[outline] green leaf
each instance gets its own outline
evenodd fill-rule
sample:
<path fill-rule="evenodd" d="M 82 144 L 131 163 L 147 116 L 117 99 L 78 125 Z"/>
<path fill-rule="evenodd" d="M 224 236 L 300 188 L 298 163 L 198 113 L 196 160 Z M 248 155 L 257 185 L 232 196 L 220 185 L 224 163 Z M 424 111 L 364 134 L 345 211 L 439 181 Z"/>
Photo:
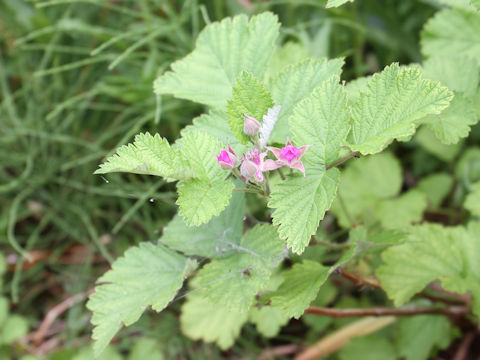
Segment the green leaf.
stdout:
<path fill-rule="evenodd" d="M 436 173 L 422 178 L 418 184 L 417 189 L 425 194 L 428 202 L 431 208 L 435 209 L 439 208 L 441 204 L 450 192 L 454 182 L 452 176 L 446 173 Z"/>
<path fill-rule="evenodd" d="M 480 182 L 476 182 L 478 183 L 473 184 L 471 188 L 472 188 L 472 192 L 467 196 L 465 200 L 464 207 L 472 213 L 470 214 L 480 217 Z"/>
<path fill-rule="evenodd" d="M 475 182 L 480 181 L 480 147 L 471 146 L 463 153 L 455 167 L 455 174 L 464 184 L 469 185 Z"/>
<path fill-rule="evenodd" d="M 223 180 L 227 177 L 229 173 L 221 169 L 214 154 L 219 153 L 223 146 L 223 144 L 218 140 L 204 132 L 188 132 L 181 140 L 181 153 L 195 173 L 196 177 L 203 180 Z"/>
<path fill-rule="evenodd" d="M 223 305 L 218 303 L 213 303 L 197 293 L 193 292 L 187 297 L 187 301 L 182 306 L 180 319 L 182 332 L 189 337 L 195 340 L 202 340 L 208 343 L 216 343 L 221 349 L 225 350 L 232 346 L 235 340 L 238 336 L 243 325 L 247 321 L 248 313 L 230 309 Z"/>
<path fill-rule="evenodd" d="M 95 356 L 94 351 L 91 346 L 84 346 L 71 360 L 89 360 L 93 359 L 104 360 L 122 360 L 122 358 L 115 348 L 111 346 L 106 347 L 104 352 L 100 355 Z"/>
<path fill-rule="evenodd" d="M 346 92 L 343 86 L 339 84 L 339 77 L 333 76 L 327 80 L 323 81 L 320 86 L 313 91 L 311 95 L 299 103 L 295 108 L 292 116 L 289 120 L 289 127 L 294 139 L 298 146 L 305 145 L 312 145 L 302 159 L 307 170 L 307 175 L 310 168 L 318 169 L 330 164 L 337 160 L 340 148 L 345 142 L 349 129 L 350 123 Z"/>
<path fill-rule="evenodd" d="M 195 179 L 187 182 L 179 182 L 177 186 L 178 194 L 177 205 L 179 205 L 179 213 L 188 226 L 198 226 L 208 222 L 214 216 L 218 216 L 225 208 L 229 203 L 234 187 L 232 180 L 216 180 L 212 181 Z"/>
<path fill-rule="evenodd" d="M 195 118 L 192 125 L 189 125 L 182 129 L 181 133 L 183 137 L 192 132 L 203 132 L 215 138 L 224 145 L 229 144 L 239 153 L 243 153 L 245 147 L 239 143 L 229 126 L 227 113 L 215 110 Z"/>
<path fill-rule="evenodd" d="M 191 177 L 192 174 L 180 154 L 171 148 L 167 140 L 162 138 L 157 133 L 154 137 L 148 133 L 142 133 L 135 136 L 134 143 L 123 146 L 117 149 L 117 152 L 106 160 L 94 174 L 102 174 L 114 172 L 126 172 L 159 176 L 166 178 L 183 179 Z"/>
<path fill-rule="evenodd" d="M 338 353 L 340 360 L 396 360 L 397 358 L 395 350 L 391 342 L 384 338 L 376 335 L 370 335 L 351 339 L 349 343 L 342 347 Z"/>
<path fill-rule="evenodd" d="M 188 264 L 188 259 L 162 246 L 158 246 L 148 243 L 142 243 L 137 247 L 131 248 L 125 252 L 124 256 L 118 259 L 112 264 L 112 268 L 97 281 L 102 284 L 96 287 L 96 292 L 90 296 L 87 306 L 93 313 L 92 323 L 95 327 L 93 333 L 95 355 L 98 356 L 105 348 L 122 325 L 128 326 L 136 322 L 147 307 L 152 306 L 153 310 L 158 312 L 164 309 L 173 298 L 182 285 Z"/>
<path fill-rule="evenodd" d="M 470 132 L 470 127 L 476 124 L 478 120 L 474 103 L 460 93 L 457 93 L 452 101 L 450 106 L 438 115 L 431 115 L 421 119 L 419 123 L 425 124 L 433 130 L 437 138 L 444 144 L 456 144 L 462 138 L 467 138 Z"/>
<path fill-rule="evenodd" d="M 27 319 L 25 317 L 18 315 L 11 315 L 7 317 L 7 318 L 2 327 L 2 331 L 0 334 L 0 344 L 9 344 L 16 340 L 17 340 L 27 335 L 29 327 Z"/>
<path fill-rule="evenodd" d="M 268 82 L 271 78 L 276 76 L 286 68 L 287 66 L 296 64 L 308 58 L 309 56 L 308 52 L 304 45 L 296 42 L 289 41 L 279 48 L 277 48 L 268 65 L 267 71 L 265 75 L 265 80 Z"/>
<path fill-rule="evenodd" d="M 475 9 L 472 2 L 477 0 L 470 1 L 472 0 L 436 0 L 439 2 L 446 5 L 451 6 L 449 7 L 459 8 L 471 11 Z"/>
<path fill-rule="evenodd" d="M 281 239 L 286 239 L 288 247 L 294 252 L 298 254 L 302 253 L 309 242 L 312 235 L 315 234 L 320 220 L 323 219 L 325 213 L 329 208 L 336 194 L 340 173 L 338 169 L 333 168 L 327 171 L 313 170 L 307 170 L 308 177 L 294 176 L 290 176 L 284 181 L 272 185 L 272 190 L 270 199 L 268 203 L 269 207 L 275 209 L 272 215 L 274 225 L 278 225 L 278 233 Z"/>
<path fill-rule="evenodd" d="M 302 159 L 306 169 L 306 177 L 290 177 L 285 181 L 272 185 L 272 192 L 268 206 L 275 209 L 272 215 L 274 225 L 279 225 L 278 231 L 281 238 L 287 240 L 287 245 L 295 253 L 301 254 L 309 242 L 311 236 L 315 233 L 319 223 L 330 206 L 335 196 L 338 183 L 339 173 L 338 169 L 331 169 L 325 172 L 325 166 L 337 159 L 340 147 L 344 142 L 348 132 L 349 116 L 346 103 L 346 92 L 338 82 L 338 77 L 334 76 L 322 82 L 321 86 L 314 90 L 312 94 L 297 105 L 292 116 L 289 121 L 294 143 L 298 146 L 311 145 Z"/>
<path fill-rule="evenodd" d="M 384 264 L 378 268 L 376 273 L 382 283 L 382 287 L 398 307 L 403 304 L 432 281 L 439 280 L 446 290 L 461 293 L 472 291 L 474 298 L 474 311 L 478 314 L 480 302 L 478 296 L 480 292 L 480 239 L 475 232 L 479 229 L 473 228 L 469 231 L 462 227 L 455 227 L 445 228 L 436 224 L 427 224 L 419 226 L 411 227 L 408 232 L 407 240 L 402 244 L 388 248 L 382 255 Z"/>
<path fill-rule="evenodd" d="M 342 67 L 345 61 L 341 58 L 331 60 L 323 59 L 308 59 L 298 64 L 287 67 L 285 70 L 271 80 L 269 88 L 271 89 L 274 101 L 276 105 L 281 105 L 281 110 L 271 138 L 271 142 L 284 143 L 289 134 L 289 126 L 288 121 L 298 103 L 309 96 L 315 88 L 321 85 L 326 80 L 330 78 L 334 75 L 340 76 Z"/>
<path fill-rule="evenodd" d="M 245 203 L 245 197 L 243 193 L 234 193 L 231 199 L 229 206 L 218 216 L 213 218 L 206 224 L 196 227 L 188 227 L 179 215 L 176 215 L 163 231 L 163 235 L 160 242 L 170 248 L 181 252 L 187 255 L 195 255 L 209 258 L 220 257 L 230 252 L 233 246 L 237 245 L 241 237 L 243 228 L 243 219 Z"/>
<path fill-rule="evenodd" d="M 199 178 L 188 181 L 182 181 L 177 184 L 178 196 L 177 203 L 179 206 L 179 212 L 184 218 L 185 223 L 189 226 L 197 226 L 208 222 L 212 217 L 220 214 L 228 204 L 231 197 L 234 186 L 233 181 L 226 179 L 230 172 L 222 170 L 218 164 L 215 155 L 221 150 L 222 145 L 218 140 L 203 132 L 190 132 L 185 135 L 180 144 L 182 154 Z"/>
<path fill-rule="evenodd" d="M 442 143 L 436 136 L 432 130 L 427 127 L 422 126 L 415 134 L 415 140 L 428 152 L 434 155 L 443 161 L 450 162 L 455 159 L 460 151 L 462 146 L 462 142 L 454 144 L 447 145 Z"/>
<path fill-rule="evenodd" d="M 194 279 L 193 285 L 201 294 L 217 304 L 221 304 L 231 309 L 242 312 L 248 311 L 258 291 L 265 286 L 269 279 L 273 269 L 277 267 L 283 259 L 283 243 L 279 240 L 275 229 L 270 225 L 257 225 L 246 233 L 241 240 L 238 246 L 231 246 L 236 252 L 224 258 L 213 260 L 202 268 Z"/>
<path fill-rule="evenodd" d="M 275 46 L 275 42 L 278 35 L 279 25 L 277 17 L 269 11 L 248 19 L 246 15 L 241 15 L 208 25 L 199 35 L 195 49 L 190 55 L 172 64 L 172 70 L 159 77 L 154 84 L 155 94 L 171 94 L 178 98 L 186 99 L 224 110 L 228 99 L 231 98 L 234 81 L 242 71 L 251 72 L 255 77 L 262 79 Z"/>
<path fill-rule="evenodd" d="M 328 0 L 326 6 L 326 8 L 338 7 L 345 4 L 349 2 L 353 2 L 355 0 Z"/>
<path fill-rule="evenodd" d="M 443 58 L 453 56 L 466 56 L 477 61 L 480 65 L 480 38 L 478 35 L 480 32 L 480 13 L 476 12 L 470 12 L 459 9 L 447 9 L 439 12 L 427 22 L 421 34 L 421 45 L 422 53 L 427 56 L 437 56 Z"/>
<path fill-rule="evenodd" d="M 299 318 L 310 304 L 316 297 L 321 286 L 327 279 L 331 268 L 323 266 L 316 262 L 305 259 L 302 263 L 297 263 L 289 270 L 282 273 L 284 281 L 280 286 L 278 290 L 271 295 L 271 306 L 279 308 L 287 315 L 291 317 Z"/>
<path fill-rule="evenodd" d="M 475 60 L 464 56 L 450 56 L 448 57 L 433 57 L 425 61 L 422 66 L 424 76 L 427 78 L 440 81 L 445 86 L 452 90 L 462 93 L 469 98 L 473 98 L 477 90 L 480 79 L 480 69 Z"/>
<path fill-rule="evenodd" d="M 361 77 L 351 81 L 346 84 L 345 88 L 347 92 L 347 96 L 349 103 L 353 104 L 359 101 L 361 93 L 365 93 L 368 89 L 367 85 L 371 78 L 371 76 L 366 76 L 368 77 Z"/>
<path fill-rule="evenodd" d="M 396 197 L 401 190 L 402 182 L 402 170 L 399 162 L 391 153 L 382 153 L 374 156 L 351 160 L 342 173 L 338 190 L 339 197 L 333 202 L 332 211 L 336 216 L 341 226 L 348 228 L 355 224 L 362 222 L 369 224 L 377 220 L 377 208 L 379 203 L 383 200 L 387 200 Z"/>
<path fill-rule="evenodd" d="M 415 68 L 402 68 L 397 64 L 392 64 L 384 69 L 381 73 L 373 75 L 367 85 L 367 91 L 361 94 L 359 100 L 354 106 L 352 110 L 353 121 L 351 145 L 350 146 L 353 151 L 358 151 L 365 155 L 377 153 L 383 150 L 393 139 L 404 139 L 412 135 L 415 131 L 415 121 L 429 114 L 438 114 L 449 105 L 453 95 L 447 88 L 442 86 L 437 82 L 423 79 L 419 70 Z"/>
<path fill-rule="evenodd" d="M 261 122 L 263 115 L 267 115 L 267 110 L 274 105 L 270 92 L 266 89 L 265 85 L 258 80 L 252 73 L 243 72 L 236 80 L 233 90 L 233 96 L 228 102 L 227 106 L 228 122 L 233 133 L 242 144 L 247 144 L 251 138 L 244 133 L 244 119 L 243 114 L 253 117 Z"/>
<path fill-rule="evenodd" d="M 249 320 L 256 325 L 257 330 L 266 338 L 272 338 L 277 336 L 282 326 L 286 325 L 289 321 L 290 317 L 284 310 L 271 306 L 262 306 L 260 307 L 252 307 L 250 311 Z"/>
<path fill-rule="evenodd" d="M 377 215 L 383 227 L 389 229 L 401 229 L 413 223 L 421 222 L 423 214 L 427 207 L 427 200 L 425 195 L 421 192 L 417 190 L 411 190 L 396 198 L 383 201 L 380 203 L 377 209 Z"/>
<path fill-rule="evenodd" d="M 450 344 L 452 331 L 450 322 L 447 317 L 431 315 L 417 315 L 419 316 L 406 317 L 399 320 L 398 326 L 397 339 L 396 343 L 399 355 L 406 360 L 423 360 L 428 358 L 434 348 L 439 349 L 445 349 Z"/>
<path fill-rule="evenodd" d="M 128 357 L 128 360 L 163 360 L 164 358 L 163 354 L 159 345 L 158 340 L 151 338 L 140 338 L 135 340 L 133 347 Z"/>

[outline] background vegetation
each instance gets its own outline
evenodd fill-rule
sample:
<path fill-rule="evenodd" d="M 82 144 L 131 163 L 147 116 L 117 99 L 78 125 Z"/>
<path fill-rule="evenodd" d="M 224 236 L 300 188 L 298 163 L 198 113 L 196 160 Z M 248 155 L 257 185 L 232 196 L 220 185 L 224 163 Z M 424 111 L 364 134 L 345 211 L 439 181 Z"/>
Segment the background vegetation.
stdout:
<path fill-rule="evenodd" d="M 171 140 L 203 110 L 199 105 L 169 97 L 159 98 L 152 93 L 152 82 L 175 60 L 190 53 L 199 32 L 207 23 L 240 13 L 255 14 L 268 9 L 278 15 L 282 25 L 280 41 L 296 43 L 299 51 L 315 57 L 346 57 L 345 81 L 376 72 L 395 61 L 405 64 L 421 61 L 419 34 L 425 23 L 442 5 L 433 0 L 378 1 L 365 0 L 327 11 L 323 0 L 226 1 L 218 0 L 155 1 L 151 0 L 55 0 L 43 1 L 3 0 L 0 4 L 0 267 L 2 273 L 0 307 L 0 359 L 91 359 L 89 314 L 83 303 L 95 281 L 126 248 L 141 241 L 157 240 L 176 210 L 174 186 L 157 179 L 129 174 L 115 174 L 103 177 L 91 175 L 102 160 L 141 131 L 157 132 Z M 164 313 L 144 316 L 139 323 L 122 332 L 102 357 L 106 359 L 213 358 L 233 357 L 256 358 L 270 349 L 296 351 L 298 345 L 312 343 L 324 335 L 326 328 L 345 324 L 345 320 L 326 323 L 307 315 L 302 321 L 292 321 L 273 339 L 263 338 L 251 324 L 243 328 L 242 335 L 231 350 L 223 353 L 215 346 L 189 340 L 181 334 L 178 320 L 180 297 Z M 426 219 L 452 224 L 461 223 L 467 214 L 459 210 L 468 184 L 480 178 L 480 150 L 471 146 L 480 142 L 480 127 L 474 126 L 469 138 L 458 145 L 444 146 L 425 134 L 393 149 L 403 168 L 404 187 L 411 187 L 428 174 L 440 172 L 456 174 L 455 185 L 438 208 L 425 214 Z M 349 301 L 365 302 L 363 293 L 341 278 L 335 278 L 325 296 L 352 295 Z M 461 344 L 459 339 L 441 354 L 449 359 Z M 350 359 L 344 351 L 341 359 Z M 253 204 L 250 213 L 257 215 Z"/>

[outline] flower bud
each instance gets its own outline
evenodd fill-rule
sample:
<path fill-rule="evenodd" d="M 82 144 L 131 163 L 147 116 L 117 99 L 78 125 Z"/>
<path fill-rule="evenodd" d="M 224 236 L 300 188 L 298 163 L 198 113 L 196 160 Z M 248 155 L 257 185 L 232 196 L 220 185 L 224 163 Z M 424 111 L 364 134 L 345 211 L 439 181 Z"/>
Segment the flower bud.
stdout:
<path fill-rule="evenodd" d="M 244 120 L 244 131 L 246 135 L 252 136 L 258 133 L 259 130 L 261 125 L 259 121 L 253 117 L 243 114 Z"/>
<path fill-rule="evenodd" d="M 227 150 L 221 150 L 220 155 L 216 156 L 217 157 L 217 161 L 220 166 L 223 170 L 230 170 L 237 166 L 238 162 L 238 158 L 235 152 L 231 146 L 229 145 Z"/>

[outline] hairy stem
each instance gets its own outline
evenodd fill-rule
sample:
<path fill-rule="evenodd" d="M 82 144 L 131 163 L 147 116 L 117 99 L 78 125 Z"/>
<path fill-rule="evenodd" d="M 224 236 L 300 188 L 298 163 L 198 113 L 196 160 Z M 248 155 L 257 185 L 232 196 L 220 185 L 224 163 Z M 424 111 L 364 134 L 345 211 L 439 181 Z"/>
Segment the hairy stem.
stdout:
<path fill-rule="evenodd" d="M 263 191 L 254 189 L 244 188 L 234 188 L 233 191 L 238 192 L 254 193 L 259 194 L 263 196 L 267 196 Z"/>
<path fill-rule="evenodd" d="M 356 151 L 354 151 L 350 153 L 339 159 L 333 163 L 327 166 L 326 165 L 326 170 L 328 170 L 334 167 L 337 167 L 350 159 L 354 157 L 358 157 L 358 152 Z"/>
<path fill-rule="evenodd" d="M 433 314 L 444 315 L 452 317 L 464 316 L 470 313 L 471 309 L 466 306 L 452 306 L 445 308 L 418 307 L 404 308 L 388 308 L 384 307 L 370 308 L 365 308 L 339 309 L 310 306 L 304 313 L 327 316 L 337 318 L 352 317 L 375 316 L 387 316 L 391 315 L 396 316 L 410 316 L 422 314 Z"/>

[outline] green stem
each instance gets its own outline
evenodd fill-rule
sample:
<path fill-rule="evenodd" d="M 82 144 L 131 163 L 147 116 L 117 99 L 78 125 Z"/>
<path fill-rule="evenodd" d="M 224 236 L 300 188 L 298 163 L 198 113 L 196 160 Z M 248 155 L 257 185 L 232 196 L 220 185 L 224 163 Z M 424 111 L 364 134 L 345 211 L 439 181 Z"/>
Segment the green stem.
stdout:
<path fill-rule="evenodd" d="M 326 170 L 328 170 L 334 167 L 337 167 L 350 159 L 358 156 L 358 152 L 356 151 L 354 151 L 350 153 L 339 159 L 330 165 L 329 164 L 326 168 Z"/>
<path fill-rule="evenodd" d="M 285 175 L 284 175 L 282 170 L 280 169 L 282 168 L 278 168 L 277 170 L 282 180 L 285 180 L 286 179 Z"/>

